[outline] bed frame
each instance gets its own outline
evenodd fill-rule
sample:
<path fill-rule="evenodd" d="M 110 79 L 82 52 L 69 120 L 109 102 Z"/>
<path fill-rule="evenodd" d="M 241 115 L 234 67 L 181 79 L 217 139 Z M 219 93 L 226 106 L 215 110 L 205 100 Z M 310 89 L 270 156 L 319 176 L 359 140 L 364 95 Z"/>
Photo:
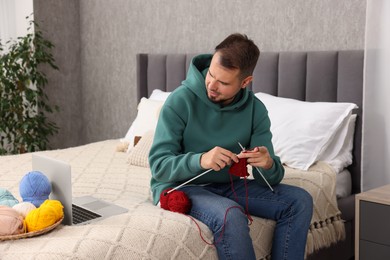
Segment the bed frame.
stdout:
<path fill-rule="evenodd" d="M 254 79 L 250 88 L 255 92 L 263 92 L 277 96 L 307 101 L 340 102 L 353 102 L 360 107 L 353 112 L 357 114 L 355 134 L 354 138 L 353 161 L 352 165 L 348 168 L 352 176 L 352 195 L 338 200 L 338 206 L 342 213 L 342 217 L 345 221 L 346 235 L 346 240 L 332 246 L 309 255 L 308 259 L 314 259 L 318 260 L 325 259 L 353 259 L 354 253 L 354 200 L 355 194 L 360 192 L 361 168 L 362 106 L 363 72 L 364 52 L 360 50 L 344 50 L 340 51 L 285 52 L 262 52 L 254 74 Z M 160 89 L 164 91 L 172 91 L 179 86 L 186 76 L 187 69 L 192 58 L 196 54 L 137 54 L 137 95 L 138 101 L 143 97 L 149 97 L 153 89 Z"/>

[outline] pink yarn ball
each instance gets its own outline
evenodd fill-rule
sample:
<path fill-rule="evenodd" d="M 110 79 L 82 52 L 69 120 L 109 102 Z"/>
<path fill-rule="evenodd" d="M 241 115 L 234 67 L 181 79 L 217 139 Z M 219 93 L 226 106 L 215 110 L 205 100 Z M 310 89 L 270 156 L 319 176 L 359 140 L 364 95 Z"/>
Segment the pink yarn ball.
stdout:
<path fill-rule="evenodd" d="M 5 206 L 0 206 L 0 236 L 14 235 L 19 234 L 25 233 L 25 227 L 24 223 L 23 218 L 17 211 L 12 208 Z"/>

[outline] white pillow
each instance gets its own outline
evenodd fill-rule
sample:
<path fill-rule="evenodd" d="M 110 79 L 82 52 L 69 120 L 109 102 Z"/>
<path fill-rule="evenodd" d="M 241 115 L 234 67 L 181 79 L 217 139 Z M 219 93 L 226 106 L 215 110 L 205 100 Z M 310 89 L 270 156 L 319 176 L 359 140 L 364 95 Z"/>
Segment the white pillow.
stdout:
<path fill-rule="evenodd" d="M 337 199 L 342 198 L 349 196 L 352 192 L 352 179 L 351 174 L 346 168 L 336 175 L 336 197 Z"/>
<path fill-rule="evenodd" d="M 151 128 L 155 129 L 157 123 L 158 122 L 154 120 L 154 116 L 152 116 L 152 119 L 148 118 L 149 114 L 157 114 L 157 120 L 162 105 L 170 94 L 172 92 L 166 92 L 158 89 L 154 89 L 149 98 L 150 99 L 142 98 L 138 107 L 138 111 L 137 116 L 126 133 L 125 137 L 120 140 L 123 143 L 129 144 L 127 151 L 128 153 L 134 146 L 134 136 L 143 136 Z M 162 104 L 159 102 L 157 103 L 152 101 L 163 101 Z M 150 109 L 148 108 L 150 105 Z"/>
<path fill-rule="evenodd" d="M 353 109 L 358 107 L 352 103 L 314 102 L 306 102 L 293 99 L 277 97 L 260 92 L 255 94 L 265 105 L 268 111 L 271 122 L 271 131 L 273 135 L 272 141 L 274 146 L 275 153 L 280 157 L 282 162 L 290 167 L 299 169 L 306 170 L 315 162 L 320 158 L 320 156 L 326 149 L 333 139 L 336 133 L 341 127 L 344 120 L 351 114 Z"/>
<path fill-rule="evenodd" d="M 335 171 L 336 173 L 340 173 L 342 171 L 347 167 L 352 164 L 353 155 L 352 157 L 353 142 L 354 132 L 355 132 L 356 114 L 353 114 L 345 119 L 342 124 L 341 128 L 336 133 L 326 149 L 319 157 L 318 160 L 327 162 Z"/>
<path fill-rule="evenodd" d="M 165 92 L 159 89 L 155 89 L 150 96 L 149 99 L 154 100 L 156 100 L 165 101 L 167 98 L 171 93 L 172 92 Z"/>
<path fill-rule="evenodd" d="M 128 164 L 143 167 L 149 167 L 148 156 L 153 142 L 154 134 L 154 130 L 148 130 L 142 137 L 129 153 L 128 158 Z"/>
<path fill-rule="evenodd" d="M 138 111 L 137 115 L 135 119 L 131 125 L 123 141 L 129 142 L 129 144 L 127 152 L 131 152 L 130 151 L 134 145 L 134 136 L 143 136 L 147 132 L 151 130 L 155 130 L 157 123 L 160 111 L 165 101 L 153 100 L 145 98 L 142 98 L 138 106 Z"/>

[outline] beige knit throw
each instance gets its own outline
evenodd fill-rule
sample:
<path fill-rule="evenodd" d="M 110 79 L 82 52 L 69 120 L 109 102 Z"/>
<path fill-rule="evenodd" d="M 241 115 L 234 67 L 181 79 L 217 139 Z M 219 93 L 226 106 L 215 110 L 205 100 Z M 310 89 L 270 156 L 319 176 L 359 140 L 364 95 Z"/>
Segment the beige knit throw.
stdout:
<path fill-rule="evenodd" d="M 338 209 L 336 195 L 336 174 L 330 166 L 323 162 L 318 162 L 310 167 L 308 171 L 298 170 L 287 167 L 285 167 L 285 177 L 282 183 L 298 186 L 308 191 L 313 197 L 314 210 L 307 241 L 306 248 L 306 255 L 310 254 L 322 248 L 328 247 L 337 242 L 345 239 L 345 229 L 343 221 L 341 218 L 341 213 Z"/>

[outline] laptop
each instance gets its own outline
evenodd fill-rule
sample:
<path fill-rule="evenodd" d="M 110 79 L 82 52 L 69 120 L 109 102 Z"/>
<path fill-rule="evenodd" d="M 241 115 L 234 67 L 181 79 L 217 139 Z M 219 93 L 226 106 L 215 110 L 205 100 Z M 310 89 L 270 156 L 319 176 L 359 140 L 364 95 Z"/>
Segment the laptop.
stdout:
<path fill-rule="evenodd" d="M 86 224 L 106 218 L 115 215 L 126 213 L 128 209 L 119 206 L 96 198 L 92 196 L 85 196 L 72 198 L 71 167 L 68 163 L 39 154 L 34 153 L 32 156 L 32 167 L 33 171 L 38 171 L 43 173 L 50 180 L 52 187 L 52 191 L 49 197 L 51 199 L 60 201 L 64 207 L 64 219 L 61 224 L 68 225 L 81 225 Z"/>

